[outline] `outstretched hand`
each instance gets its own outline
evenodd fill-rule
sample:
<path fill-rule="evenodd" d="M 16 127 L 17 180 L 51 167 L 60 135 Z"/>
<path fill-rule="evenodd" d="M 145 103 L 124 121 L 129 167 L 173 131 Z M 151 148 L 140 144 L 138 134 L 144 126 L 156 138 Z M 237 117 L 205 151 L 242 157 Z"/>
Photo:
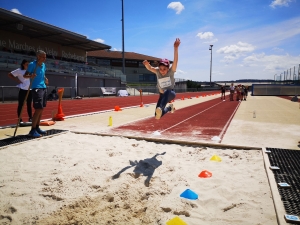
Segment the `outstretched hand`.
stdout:
<path fill-rule="evenodd" d="M 150 63 L 146 60 L 144 60 L 143 63 L 145 66 L 150 65 Z"/>
<path fill-rule="evenodd" d="M 174 47 L 177 48 L 179 47 L 180 43 L 181 43 L 179 38 L 176 38 L 175 42 L 174 43 Z"/>

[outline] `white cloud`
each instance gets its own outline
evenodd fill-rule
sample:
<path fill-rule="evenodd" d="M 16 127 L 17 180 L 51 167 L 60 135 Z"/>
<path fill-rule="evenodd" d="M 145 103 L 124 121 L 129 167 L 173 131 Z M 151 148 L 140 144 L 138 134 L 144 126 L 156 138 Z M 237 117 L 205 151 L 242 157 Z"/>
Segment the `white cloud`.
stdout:
<path fill-rule="evenodd" d="M 214 43 L 218 41 L 219 40 L 215 38 L 214 40 L 213 37 L 214 39 L 214 34 L 211 32 L 201 32 L 199 33 L 195 36 L 201 38 L 199 39 L 208 40 L 202 43 Z"/>
<path fill-rule="evenodd" d="M 292 0 L 273 0 L 271 4 L 269 5 L 273 8 L 275 8 L 277 6 L 287 6 L 285 7 L 289 6 L 289 2 L 292 2 Z"/>
<path fill-rule="evenodd" d="M 275 52 L 283 52 L 285 50 L 277 47 L 275 47 L 271 49 Z"/>
<path fill-rule="evenodd" d="M 123 51 L 121 49 L 113 48 L 109 50 L 113 51 Z"/>
<path fill-rule="evenodd" d="M 196 35 L 196 36 L 200 38 L 201 39 L 212 39 L 214 36 L 215 35 L 211 32 L 201 32 Z"/>
<path fill-rule="evenodd" d="M 98 38 L 93 40 L 100 43 L 102 43 L 106 42 L 102 39 Z"/>
<path fill-rule="evenodd" d="M 174 9 L 176 12 L 176 14 L 180 14 L 183 9 L 184 11 L 184 6 L 180 3 L 182 2 L 172 2 L 166 7 L 169 8 Z"/>
<path fill-rule="evenodd" d="M 288 54 L 284 55 L 266 55 L 265 53 L 262 53 L 258 54 L 253 54 L 250 56 L 246 57 L 243 59 L 243 63 L 247 66 L 254 67 L 262 67 L 262 71 L 266 71 L 276 73 L 279 75 L 285 71 L 285 73 L 288 69 L 289 73 L 291 68 L 291 70 L 292 76 L 294 72 L 294 66 L 295 68 L 295 74 L 297 74 L 298 67 L 300 59 L 300 55 L 298 56 L 292 56 Z"/>
<path fill-rule="evenodd" d="M 246 53 L 254 51 L 255 47 L 253 45 L 246 43 L 242 42 L 238 42 L 236 45 L 232 45 L 226 46 L 217 50 L 217 53 L 226 54 L 237 54 Z"/>
<path fill-rule="evenodd" d="M 22 15 L 22 14 L 18 9 L 14 8 L 10 10 L 12 11 L 10 12 L 12 12 Z"/>
<path fill-rule="evenodd" d="M 183 75 L 188 73 L 182 70 L 177 69 L 176 74 L 179 75 Z"/>
<path fill-rule="evenodd" d="M 238 44 L 226 46 L 221 48 L 217 50 L 217 53 L 224 54 L 225 54 L 224 58 L 220 61 L 227 63 L 230 63 L 234 61 L 247 53 L 254 51 L 255 47 L 252 45 L 248 43 L 240 42 L 236 43 Z"/>

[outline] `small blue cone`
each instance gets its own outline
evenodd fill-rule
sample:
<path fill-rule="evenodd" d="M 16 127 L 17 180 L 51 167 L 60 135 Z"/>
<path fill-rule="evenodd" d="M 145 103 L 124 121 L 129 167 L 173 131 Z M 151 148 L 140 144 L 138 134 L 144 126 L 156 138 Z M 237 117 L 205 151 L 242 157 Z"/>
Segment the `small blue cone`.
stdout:
<path fill-rule="evenodd" d="M 182 193 L 181 193 L 180 197 L 186 198 L 187 199 L 194 200 L 198 199 L 198 195 L 196 193 L 189 189 L 187 189 Z"/>

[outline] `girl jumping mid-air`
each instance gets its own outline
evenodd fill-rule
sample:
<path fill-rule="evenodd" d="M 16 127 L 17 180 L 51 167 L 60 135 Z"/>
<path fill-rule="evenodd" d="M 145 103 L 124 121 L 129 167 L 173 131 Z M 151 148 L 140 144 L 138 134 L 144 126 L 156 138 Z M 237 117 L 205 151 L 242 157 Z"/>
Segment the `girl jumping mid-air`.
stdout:
<path fill-rule="evenodd" d="M 159 92 L 159 98 L 156 107 L 155 113 L 155 117 L 156 119 L 160 119 L 163 115 L 169 112 L 173 113 L 175 109 L 172 103 L 167 108 L 166 106 L 168 102 L 172 101 L 175 97 L 176 95 L 173 89 L 175 84 L 174 73 L 176 72 L 178 60 L 178 48 L 180 44 L 180 39 L 178 38 L 177 37 L 174 43 L 174 59 L 171 68 L 170 67 L 170 61 L 167 59 L 162 59 L 160 60 L 158 68 L 153 68 L 147 60 L 144 60 L 143 63 L 145 65 L 146 69 L 156 74 L 157 80 L 157 85 Z"/>

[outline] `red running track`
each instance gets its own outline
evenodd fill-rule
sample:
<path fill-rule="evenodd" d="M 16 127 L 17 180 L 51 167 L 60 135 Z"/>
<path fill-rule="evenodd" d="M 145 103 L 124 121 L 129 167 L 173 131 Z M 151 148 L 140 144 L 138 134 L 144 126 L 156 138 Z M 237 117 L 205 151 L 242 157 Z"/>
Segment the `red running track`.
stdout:
<path fill-rule="evenodd" d="M 157 120 L 153 117 L 141 120 L 112 129 L 112 133 L 132 136 L 146 137 L 181 140 L 196 141 L 202 140 L 207 141 L 211 141 L 214 136 L 219 137 L 221 141 L 234 115 L 240 104 L 240 101 L 222 101 L 218 98 L 212 100 L 178 110 L 176 110 L 174 114 L 169 113 L 164 115 L 160 120 Z M 154 135 L 158 133 L 158 135 Z"/>
<path fill-rule="evenodd" d="M 117 104 L 120 108 L 128 107 L 139 106 L 141 102 L 140 96 L 130 96 L 128 97 L 116 97 L 94 98 L 89 98 L 78 100 L 67 100 L 63 99 L 62 104 L 62 109 L 65 116 L 74 116 L 74 115 L 90 113 L 108 110 L 113 110 Z M 17 115 L 17 103 L 2 103 L 0 106 L 0 127 L 8 126 L 16 124 L 18 120 Z M 42 119 L 48 119 L 52 118 L 52 112 L 56 113 L 58 108 L 58 101 L 48 101 L 47 106 L 44 110 L 43 114 Z M 205 95 L 217 94 L 220 95 L 219 91 L 212 91 L 208 92 L 204 92 L 182 93 L 176 93 L 176 99 L 200 96 Z M 152 95 L 143 95 L 143 104 L 149 104 L 156 103 L 158 99 L 158 94 Z M 22 114 L 23 122 L 28 120 L 26 105 Z"/>

